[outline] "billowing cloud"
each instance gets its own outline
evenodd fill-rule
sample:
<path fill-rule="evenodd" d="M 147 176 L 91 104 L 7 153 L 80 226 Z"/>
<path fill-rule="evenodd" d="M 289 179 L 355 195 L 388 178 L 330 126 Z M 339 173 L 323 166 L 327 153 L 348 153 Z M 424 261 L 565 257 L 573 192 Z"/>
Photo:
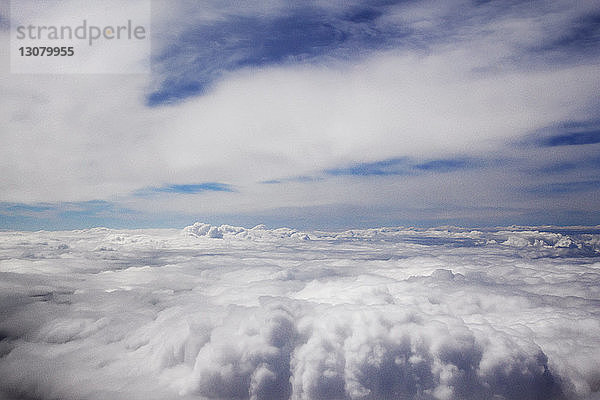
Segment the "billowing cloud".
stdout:
<path fill-rule="evenodd" d="M 0 251 L 0 310 L 0 394 L 1 398 L 78 399 L 199 399 L 598 399 L 600 331 L 597 258 L 600 253 L 600 231 L 596 228 L 511 227 L 478 231 L 452 227 L 432 229 L 388 228 L 334 232 L 302 232 L 285 228 L 270 230 L 261 225 L 252 229 L 197 223 L 183 230 L 118 231 L 103 228 L 60 232 L 2 232 Z"/>

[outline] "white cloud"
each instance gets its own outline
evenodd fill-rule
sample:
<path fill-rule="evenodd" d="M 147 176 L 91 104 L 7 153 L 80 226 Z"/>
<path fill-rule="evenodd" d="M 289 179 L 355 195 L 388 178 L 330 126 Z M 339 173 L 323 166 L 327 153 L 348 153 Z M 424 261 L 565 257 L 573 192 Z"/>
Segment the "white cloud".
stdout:
<path fill-rule="evenodd" d="M 145 398 L 360 399 L 383 398 L 466 399 L 598 398 L 600 321 L 594 307 L 598 299 L 598 235 L 576 227 L 568 236 L 551 229 L 519 228 L 477 231 L 454 228 L 425 230 L 394 228 L 332 232 L 298 232 L 287 229 L 212 227 L 198 224 L 181 232 L 173 230 L 119 231 L 104 229 L 64 232 L 3 232 L 0 250 L 0 334 L 0 393 L 3 398 Z M 222 239 L 192 234 L 203 227 L 219 229 Z"/>

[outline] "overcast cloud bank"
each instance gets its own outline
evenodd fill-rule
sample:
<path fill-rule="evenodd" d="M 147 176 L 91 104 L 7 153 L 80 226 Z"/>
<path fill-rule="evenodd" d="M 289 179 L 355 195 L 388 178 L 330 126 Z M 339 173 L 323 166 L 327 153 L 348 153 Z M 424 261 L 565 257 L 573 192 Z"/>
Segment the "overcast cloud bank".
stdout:
<path fill-rule="evenodd" d="M 517 227 L 479 231 L 451 227 L 431 229 L 387 228 L 338 232 L 301 232 L 291 229 L 241 228 L 197 223 L 182 230 L 117 231 L 102 228 L 63 232 L 0 232 L 0 396 L 7 399 L 163 399 L 168 398 L 261 399 L 598 399 L 600 386 L 600 232 L 598 227 L 566 229 Z"/>

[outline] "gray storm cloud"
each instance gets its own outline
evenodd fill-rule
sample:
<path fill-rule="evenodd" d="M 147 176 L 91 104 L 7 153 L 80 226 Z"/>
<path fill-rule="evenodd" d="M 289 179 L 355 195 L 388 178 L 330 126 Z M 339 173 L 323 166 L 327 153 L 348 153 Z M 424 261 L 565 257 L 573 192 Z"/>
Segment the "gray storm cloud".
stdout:
<path fill-rule="evenodd" d="M 386 228 L 337 232 L 301 232 L 290 229 L 245 228 L 197 223 L 182 230 L 121 230 L 97 229 L 63 232 L 0 232 L 0 397 L 7 399 L 176 399 L 599 399 L 600 381 L 599 263 L 600 237 L 596 230 L 512 227 L 492 230 Z"/>

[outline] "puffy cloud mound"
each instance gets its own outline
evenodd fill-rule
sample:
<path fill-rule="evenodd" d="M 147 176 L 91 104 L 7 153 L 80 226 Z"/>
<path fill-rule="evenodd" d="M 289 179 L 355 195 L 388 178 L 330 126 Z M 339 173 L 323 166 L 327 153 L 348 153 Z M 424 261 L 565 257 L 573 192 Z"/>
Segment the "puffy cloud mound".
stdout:
<path fill-rule="evenodd" d="M 283 239 L 287 238 L 305 240 L 310 240 L 310 235 L 304 232 L 300 232 L 289 228 L 267 229 L 265 225 L 258 225 L 250 229 L 228 225 L 222 225 L 219 227 L 196 221 L 193 225 L 185 227 L 183 230 L 184 235 L 197 237 L 222 238 L 225 236 L 229 238 L 245 238 L 255 240 Z"/>
<path fill-rule="evenodd" d="M 198 222 L 194 224 L 185 228 L 184 227 L 184 232 L 189 235 L 198 237 L 205 236 L 211 238 L 223 238 L 223 234 L 221 230 L 217 227 L 204 223 Z"/>
<path fill-rule="evenodd" d="M 600 399 L 600 273 L 598 260 L 600 231 L 596 228 L 515 227 L 477 231 L 453 227 L 432 229 L 384 228 L 338 232 L 300 232 L 290 229 L 245 228 L 197 223 L 182 230 L 153 230 L 121 231 L 100 229 L 66 232 L 0 232 L 0 398 L 75 399 L 481 399 Z"/>

